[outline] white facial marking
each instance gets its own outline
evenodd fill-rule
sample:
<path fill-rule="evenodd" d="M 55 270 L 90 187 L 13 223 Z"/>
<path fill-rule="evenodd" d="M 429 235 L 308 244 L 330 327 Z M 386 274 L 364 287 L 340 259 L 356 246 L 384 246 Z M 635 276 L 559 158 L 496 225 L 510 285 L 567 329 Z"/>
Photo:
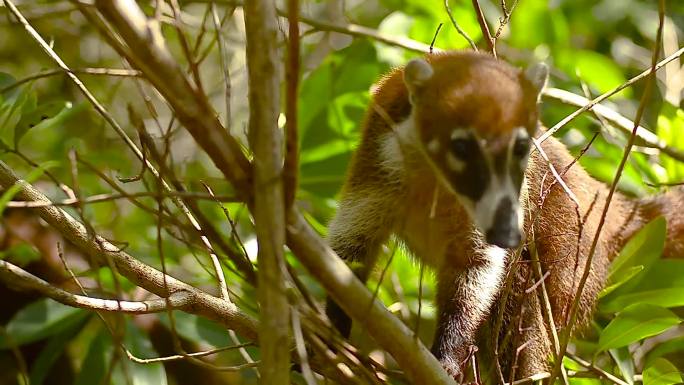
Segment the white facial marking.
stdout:
<path fill-rule="evenodd" d="M 438 139 L 439 138 L 434 137 L 427 145 L 427 150 L 432 153 L 434 154 L 438 152 L 440 148 L 440 143 Z"/>
<path fill-rule="evenodd" d="M 460 172 L 464 170 L 466 166 L 465 162 L 459 159 L 450 152 L 447 152 L 446 157 L 446 161 L 448 166 L 451 170 L 456 172 Z"/>
<path fill-rule="evenodd" d="M 514 129 L 515 134 L 514 137 L 516 139 L 529 139 L 529 135 L 527 132 L 526 128 L 522 127 L 518 127 Z"/>
<path fill-rule="evenodd" d="M 463 128 L 457 128 L 453 130 L 451 134 L 451 138 L 452 140 L 464 138 L 468 137 L 469 134 L 467 130 Z"/>
<path fill-rule="evenodd" d="M 384 135 L 380 138 L 380 152 L 381 164 L 387 171 L 401 173 L 404 169 L 404 162 L 405 158 L 404 150 L 410 147 L 414 147 L 417 142 L 417 137 L 415 131 L 415 126 L 412 114 L 405 120 L 399 123 L 393 127 L 393 131 Z"/>

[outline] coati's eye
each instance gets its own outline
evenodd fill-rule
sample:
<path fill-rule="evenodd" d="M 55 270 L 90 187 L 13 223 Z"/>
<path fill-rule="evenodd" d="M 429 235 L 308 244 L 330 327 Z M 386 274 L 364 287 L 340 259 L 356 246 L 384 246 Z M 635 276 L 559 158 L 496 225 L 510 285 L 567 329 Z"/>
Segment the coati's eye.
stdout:
<path fill-rule="evenodd" d="M 530 140 L 527 138 L 520 137 L 515 140 L 513 147 L 513 156 L 517 158 L 523 158 L 527 156 L 529 152 L 530 148 Z"/>
<path fill-rule="evenodd" d="M 456 130 L 452 135 L 450 142 L 450 150 L 453 155 L 461 159 L 465 159 L 471 156 L 475 146 L 477 145 L 475 141 L 472 137 L 467 131 L 463 130 Z"/>

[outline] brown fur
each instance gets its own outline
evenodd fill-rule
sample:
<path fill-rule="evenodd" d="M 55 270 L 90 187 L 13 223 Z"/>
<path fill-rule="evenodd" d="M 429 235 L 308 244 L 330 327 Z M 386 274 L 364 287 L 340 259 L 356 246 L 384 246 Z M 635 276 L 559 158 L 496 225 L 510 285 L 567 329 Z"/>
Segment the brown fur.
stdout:
<path fill-rule="evenodd" d="M 527 250 L 517 267 L 512 293 L 504 305 L 501 298 L 493 305 L 501 288 L 494 283 L 490 288 L 485 285 L 490 280 L 503 279 L 512 266 L 512 253 L 508 253 L 505 268 L 499 271 L 479 233 L 475 232 L 467 213 L 452 192 L 445 187 L 419 145 L 398 137 L 396 124 L 409 118 L 412 109 L 401 68 L 393 71 L 380 82 L 363 125 L 362 140 L 352 160 L 337 215 L 330 225 L 329 243 L 342 258 L 363 263 L 356 273 L 365 280 L 382 244 L 394 232 L 412 252 L 437 270 L 439 321 L 433 351 L 450 373 L 456 376 L 471 344 L 476 344 L 476 334 L 484 327 L 490 334 L 481 333 L 478 345 L 484 356 L 493 358 L 492 333 L 500 309 L 505 315 L 498 343 L 505 339 L 505 331 L 520 327 L 525 331 L 498 350 L 507 377 L 515 359 L 515 347 L 531 340 L 521 352 L 515 377 L 524 377 L 547 369 L 551 341 L 536 293 L 525 295 L 524 290 L 536 281 Z M 417 91 L 419 98 L 414 101 L 419 141 L 425 142 L 436 135 L 447 135 L 444 124 L 471 127 L 490 144 L 507 136 L 514 127 L 537 128 L 536 94 L 518 70 L 486 55 L 473 53 L 449 53 L 427 57 L 435 72 L 430 82 Z M 548 164 L 534 150 L 526 171 L 525 231 L 534 235 L 534 245 L 543 270 L 550 274 L 545 281 L 556 326 L 564 326 L 570 302 L 574 295 L 598 224 L 608 191 L 605 185 L 593 179 L 577 163 L 562 177 L 581 203 L 578 209 L 550 173 Z M 605 281 L 609 264 L 632 234 L 654 217 L 665 214 L 669 224 L 666 251 L 667 256 L 684 256 L 684 218 L 675 214 L 684 210 L 684 190 L 674 189 L 667 194 L 644 201 L 632 200 L 618 193 L 614 197 L 592 262 L 590 274 L 580 301 L 580 319 L 586 321 L 590 315 L 596 297 Z M 554 138 L 549 138 L 542 147 L 557 170 L 563 170 L 574 160 L 566 148 Z M 328 314 L 344 335 L 349 333 L 350 321 L 334 303 L 328 302 Z M 387 167 L 387 151 L 382 148 L 396 136 L 400 167 Z"/>

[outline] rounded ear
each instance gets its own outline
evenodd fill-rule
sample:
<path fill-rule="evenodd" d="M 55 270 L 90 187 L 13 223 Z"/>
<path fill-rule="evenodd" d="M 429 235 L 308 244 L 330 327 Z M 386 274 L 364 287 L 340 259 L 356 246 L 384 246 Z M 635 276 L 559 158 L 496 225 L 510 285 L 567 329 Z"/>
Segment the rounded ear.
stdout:
<path fill-rule="evenodd" d="M 404 68 L 404 81 L 409 91 L 412 101 L 417 90 L 421 88 L 426 82 L 432 78 L 434 71 L 431 65 L 425 60 L 421 58 L 416 58 L 409 61 Z"/>
<path fill-rule="evenodd" d="M 529 67 L 524 71 L 524 75 L 527 80 L 531 83 L 535 90 L 537 100 L 539 100 L 541 93 L 546 86 L 549 74 L 549 70 L 548 66 L 544 63 L 538 63 Z"/>

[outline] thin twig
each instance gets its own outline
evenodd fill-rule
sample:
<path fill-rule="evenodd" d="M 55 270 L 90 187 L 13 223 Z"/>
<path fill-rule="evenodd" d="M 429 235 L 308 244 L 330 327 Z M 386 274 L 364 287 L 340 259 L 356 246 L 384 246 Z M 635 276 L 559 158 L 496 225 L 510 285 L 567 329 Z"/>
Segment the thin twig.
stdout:
<path fill-rule="evenodd" d="M 252 346 L 255 345 L 252 343 L 245 343 L 241 344 L 212 349 L 204 351 L 187 353 L 186 355 L 175 355 L 153 358 L 142 359 L 129 354 L 129 359 L 137 363 L 144 364 L 149 364 L 161 362 L 165 362 L 179 360 L 184 359 L 188 356 L 193 357 L 202 357 L 215 354 L 226 351 Z M 248 367 L 256 366 L 252 362 Z M 240 370 L 244 367 L 236 367 L 236 370 Z"/>
<path fill-rule="evenodd" d="M 138 77 L 141 75 L 140 71 L 124 69 L 104 68 L 83 68 L 81 69 L 71 69 L 70 72 L 74 74 L 99 75 L 117 77 Z M 60 68 L 60 69 L 45 70 L 35 74 L 27 76 L 1 88 L 0 89 L 0 94 L 1 94 L 20 86 L 26 83 L 40 79 L 57 75 L 65 74 L 65 70 Z"/>
<path fill-rule="evenodd" d="M 432 40 L 429 47 L 429 53 L 432 54 L 437 37 L 443 25 L 443 23 L 439 23 L 438 27 L 437 27 Z"/>
<path fill-rule="evenodd" d="M 639 81 L 649 76 L 652 71 L 656 71 L 672 61 L 673 61 L 684 55 L 684 46 L 659 62 L 653 67 L 645 70 L 638 75 L 630 79 L 624 83 L 604 93 L 593 99 L 582 107 L 564 118 L 552 127 L 539 138 L 540 143 L 544 141 L 558 130 L 584 112 L 590 110 L 597 104 L 607 99 L 611 96 L 617 93 Z"/>
<path fill-rule="evenodd" d="M 489 50 L 496 59 L 497 56 L 495 44 L 495 38 L 491 34 L 490 30 L 483 12 L 479 4 L 479 0 L 472 0 L 473 7 L 476 13 L 477 19 L 484 38 L 488 46 Z"/>
<path fill-rule="evenodd" d="M 451 9 L 449 5 L 449 0 L 444 0 L 444 6 L 452 24 L 456 30 L 469 44 L 474 51 L 478 51 L 477 45 L 475 43 L 463 29 L 459 25 L 453 16 Z"/>
<path fill-rule="evenodd" d="M 299 14 L 299 0 L 287 0 L 288 24 L 288 40 L 286 78 L 286 113 L 285 136 L 285 154 L 283 172 L 285 203 L 286 208 L 290 207 L 293 203 L 296 195 L 298 180 L 299 157 L 298 144 L 298 95 L 300 64 L 300 59 Z"/>
<path fill-rule="evenodd" d="M 203 200 L 212 200 L 222 202 L 237 202 L 236 198 L 232 196 L 226 196 L 218 195 L 213 197 L 209 194 L 194 192 L 182 192 L 178 191 L 160 192 L 151 192 L 143 191 L 123 194 L 117 193 L 103 194 L 99 194 L 81 198 L 70 198 L 59 201 L 47 202 L 25 201 L 11 201 L 7 203 L 7 207 L 18 208 L 33 208 L 51 206 L 75 206 L 81 204 L 88 204 L 109 202 L 121 199 L 126 199 L 142 197 L 153 197 L 158 196 L 169 197 L 176 196 L 188 199 Z"/>
<path fill-rule="evenodd" d="M 501 0 L 501 6 L 502 12 L 504 16 L 499 19 L 499 25 L 495 34 L 493 37 L 494 39 L 494 43 L 496 43 L 496 38 L 497 40 L 500 36 L 506 24 L 507 25 L 510 20 L 513 11 L 517 5 L 518 0 L 514 0 L 509 10 L 506 5 L 505 0 Z"/>
<path fill-rule="evenodd" d="M 607 380 L 617 385 L 629 385 L 627 382 L 598 367 L 591 363 L 572 353 L 567 352 L 566 355 L 573 360 L 582 366 L 599 375 L 599 377 Z"/>
<path fill-rule="evenodd" d="M 292 325 L 295 342 L 296 351 L 299 359 L 302 374 L 305 380 L 307 385 L 316 385 L 317 383 L 310 367 L 301 324 L 298 310 L 295 308 L 291 313 L 292 320 Z"/>
<path fill-rule="evenodd" d="M 637 144 L 647 147 L 657 149 L 675 159 L 684 162 L 684 152 L 680 149 L 670 146 L 655 134 L 642 126 L 639 126 L 637 132 Z M 634 125 L 633 121 L 625 117 L 612 109 L 595 102 L 593 106 L 590 110 L 598 116 L 603 118 L 614 125 L 624 133 L 629 135 Z M 544 96 L 557 100 L 561 102 L 579 107 L 583 107 L 591 103 L 592 100 L 565 90 L 554 88 L 546 88 L 543 92 Z"/>

